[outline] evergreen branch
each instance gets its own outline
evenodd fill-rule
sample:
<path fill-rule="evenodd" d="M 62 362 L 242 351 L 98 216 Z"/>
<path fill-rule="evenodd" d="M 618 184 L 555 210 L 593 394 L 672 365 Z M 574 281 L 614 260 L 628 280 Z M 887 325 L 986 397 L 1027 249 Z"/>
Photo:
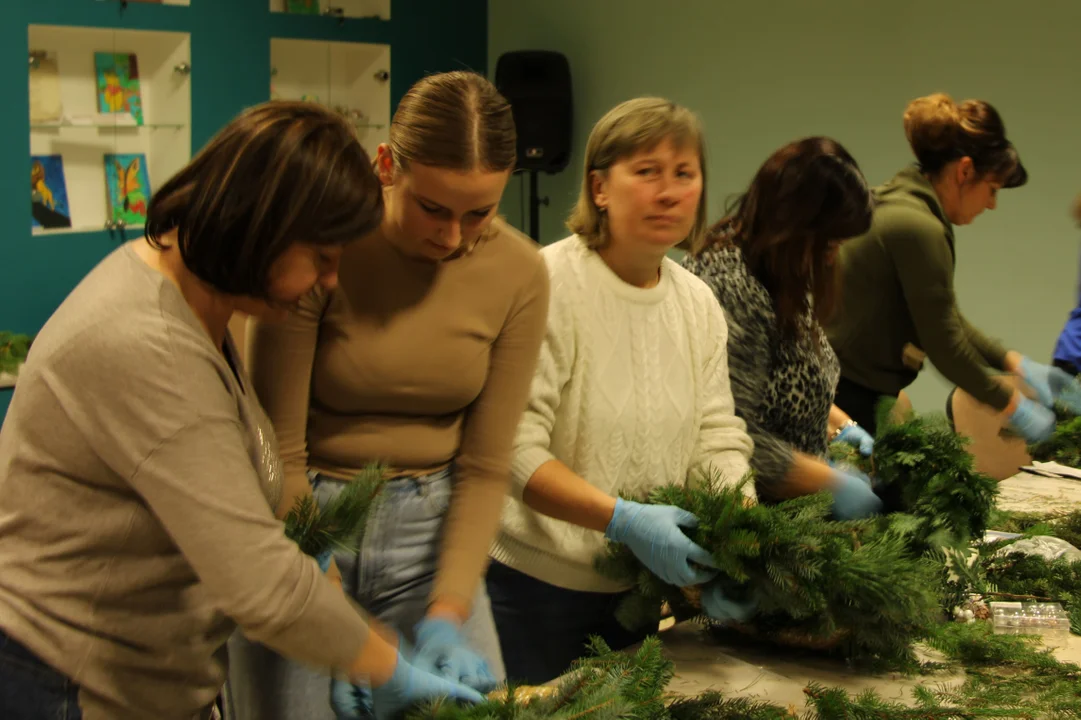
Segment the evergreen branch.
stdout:
<path fill-rule="evenodd" d="M 804 690 L 806 703 L 803 709 L 709 691 L 693 697 L 675 696 L 665 691 L 674 671 L 672 663 L 663 657 L 658 639 L 650 637 L 635 654 L 613 652 L 602 643 L 594 643 L 594 656 L 579 661 L 552 698 L 550 693 L 538 695 L 535 700 L 520 702 L 513 691 L 474 707 L 438 701 L 412 710 L 407 717 L 416 720 L 605 720 L 612 717 L 645 720 L 968 720 L 1055 720 L 1081 717 L 1081 667 L 1056 660 L 1048 651 L 1038 649 L 1031 638 L 992 634 L 989 623 L 943 623 L 934 627 L 926 642 L 946 656 L 946 663 L 926 664 L 926 672 L 965 670 L 965 680 L 949 685 L 922 685 L 913 689 L 908 702 L 886 700 L 873 690 L 855 694 L 811 682 Z"/>
<path fill-rule="evenodd" d="M 640 501 L 678 506 L 694 513 L 700 522 L 690 537 L 711 552 L 721 575 L 716 581 L 726 596 L 737 601 L 755 600 L 759 611 L 752 623 L 727 628 L 788 642 L 802 637 L 801 645 L 831 649 L 850 658 L 875 658 L 909 667 L 914 661 L 911 646 L 939 616 L 938 569 L 931 561 L 912 555 L 905 534 L 894 531 L 891 520 L 837 522 L 827 519 L 833 501 L 828 494 L 798 498 L 773 505 L 745 505 L 740 487 L 729 486 L 713 476 L 688 487 L 667 486 L 656 489 Z M 646 570 L 625 546 L 611 543 L 606 556 L 598 561 L 598 571 L 636 587 L 619 611 L 620 621 L 632 628 L 655 622 L 662 601 L 668 601 L 678 617 L 702 615 L 693 596 L 664 584 Z"/>
<path fill-rule="evenodd" d="M 320 510 L 313 496 L 309 494 L 298 499 L 285 517 L 285 535 L 298 544 L 303 552 L 313 557 L 317 557 L 336 548 L 356 547 L 363 536 L 367 522 L 378 501 L 384 482 L 384 468 L 377 464 L 371 464 L 363 470 Z"/>

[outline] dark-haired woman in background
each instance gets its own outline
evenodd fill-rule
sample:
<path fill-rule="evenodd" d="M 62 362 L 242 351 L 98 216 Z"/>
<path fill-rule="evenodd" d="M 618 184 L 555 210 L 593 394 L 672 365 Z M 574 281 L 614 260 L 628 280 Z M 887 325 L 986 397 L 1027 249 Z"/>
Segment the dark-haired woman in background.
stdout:
<path fill-rule="evenodd" d="M 957 307 L 954 291 L 955 254 L 953 225 L 968 225 L 985 210 L 995 208 L 998 190 L 1023 186 L 1028 176 L 1013 145 L 1006 138 L 1003 120 L 989 103 L 970 99 L 958 105 L 945 94 L 936 94 L 911 101 L 904 114 L 904 129 L 918 162 L 873 191 L 876 201 L 871 231 L 844 245 L 840 253 L 841 302 L 826 331 L 842 366 L 836 402 L 873 434 L 879 400 L 896 395 L 915 380 L 926 356 L 948 380 L 981 402 L 1003 412 L 1013 430 L 1032 442 L 1049 436 L 1055 419 L 1050 407 L 1067 388 L 1070 378 L 1060 370 L 1034 362 L 990 339 L 968 323 Z M 1037 402 L 995 380 L 993 371 L 1016 373 L 1035 390 Z"/>
<path fill-rule="evenodd" d="M 731 213 L 712 227 L 702 248 L 696 248 L 683 264 L 711 287 L 724 309 L 728 327 L 729 370 L 737 414 L 745 420 L 755 448 L 750 464 L 755 469 L 758 497 L 767 502 L 826 490 L 834 495 L 834 515 L 847 520 L 876 513 L 882 504 L 863 476 L 832 467 L 825 459 L 828 441 L 852 443 L 869 455 L 873 443 L 869 435 L 833 404 L 839 366 L 820 323 L 835 308 L 837 283 L 834 259 L 842 242 L 867 231 L 872 221 L 871 193 L 855 161 L 843 147 L 829 138 L 813 137 L 786 145 L 769 157 Z"/>

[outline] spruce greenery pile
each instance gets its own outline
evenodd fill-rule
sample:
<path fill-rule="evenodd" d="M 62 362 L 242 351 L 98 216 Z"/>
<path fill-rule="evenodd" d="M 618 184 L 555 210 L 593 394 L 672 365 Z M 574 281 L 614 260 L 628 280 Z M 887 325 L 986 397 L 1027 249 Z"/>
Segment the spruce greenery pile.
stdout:
<path fill-rule="evenodd" d="M 880 418 L 873 456 L 869 459 L 863 458 L 850 446 L 835 443 L 830 450 L 835 460 L 851 464 L 870 475 L 876 491 L 896 499 L 898 507 L 893 509 L 919 518 L 919 525 L 911 535 L 914 551 L 921 552 L 947 546 L 958 547 L 983 537 L 993 512 L 998 491 L 996 480 L 975 470 L 973 458 L 967 449 L 967 439 L 953 431 L 943 415 L 909 415 L 899 421 L 890 419 L 888 404 L 880 410 Z"/>
<path fill-rule="evenodd" d="M 985 601 L 1004 600 L 1018 600 L 1060 603 L 1070 616 L 1072 633 L 1081 635 L 1081 560 L 1070 560 L 1062 557 L 1050 560 L 1038 555 L 1007 551 L 1017 538 L 977 545 L 974 554 L 967 557 L 952 555 L 949 560 L 949 577 L 943 585 L 943 603 L 946 608 L 962 604 L 971 594 L 980 595 Z M 1038 535 L 1057 536 L 1075 546 L 1078 541 L 1076 527 L 1081 521 L 1081 511 L 1066 515 L 1042 517 L 1033 513 L 1020 514 L 1020 520 L 1005 514 L 997 516 L 1004 531 L 1022 533 L 1023 537 Z"/>
<path fill-rule="evenodd" d="M 925 636 L 946 605 L 943 599 L 943 576 L 946 553 L 964 548 L 984 534 L 993 512 L 998 487 L 993 479 L 976 471 L 964 439 L 956 435 L 942 416 L 911 416 L 890 420 L 892 407 L 882 406 L 874 456 L 868 460 L 848 445 L 834 445 L 835 459 L 870 473 L 876 485 L 896 498 L 902 512 L 859 521 L 839 522 L 829 519 L 832 498 L 826 493 L 793 499 L 773 505 L 745 506 L 738 488 L 723 486 L 715 480 L 685 486 L 664 486 L 634 500 L 680 507 L 694 513 L 700 522 L 690 537 L 713 554 L 720 575 L 717 581 L 728 599 L 756 602 L 757 615 L 735 628 L 776 642 L 828 650 L 852 659 L 873 659 L 894 666 L 912 665 L 912 644 Z M 607 576 L 633 584 L 635 591 L 619 609 L 619 621 L 631 628 L 656 622 L 662 602 L 667 602 L 678 617 L 701 616 L 693 595 L 667 585 L 646 569 L 626 547 L 612 544 L 597 568 Z"/>
<path fill-rule="evenodd" d="M 700 520 L 690 538 L 711 552 L 720 573 L 717 580 L 726 596 L 737 601 L 753 600 L 757 606 L 755 618 L 741 629 L 782 643 L 794 638 L 806 646 L 828 647 L 850 658 L 874 658 L 894 664 L 912 664 L 912 643 L 925 636 L 939 616 L 938 578 L 940 565 L 930 558 L 912 555 L 908 535 L 918 524 L 909 516 L 846 522 L 829 521 L 831 498 L 826 494 L 801 497 L 775 505 L 745 505 L 741 489 L 711 479 L 688 487 L 668 486 L 655 489 L 644 500 L 651 503 L 673 505 L 690 511 Z M 626 546 L 611 543 L 607 556 L 597 562 L 600 573 L 634 584 L 634 591 L 618 610 L 618 618 L 626 627 L 643 627 L 657 622 L 662 601 L 667 601 L 679 617 L 702 614 L 680 589 L 662 582 L 639 562 Z"/>
<path fill-rule="evenodd" d="M 636 653 L 613 653 L 600 642 L 594 644 L 595 657 L 584 659 L 561 681 L 555 695 L 525 704 L 509 698 L 468 707 L 448 702 L 431 703 L 406 713 L 408 720 L 608 720 L 618 718 L 660 720 L 964 720 L 982 718 L 1053 720 L 1081 717 L 1081 667 L 1059 661 L 1024 636 L 992 635 L 989 623 L 945 623 L 935 627 L 927 642 L 945 658 L 918 668 L 929 677 L 926 683 L 914 689 L 907 702 L 885 699 L 873 691 L 853 695 L 841 689 L 812 683 L 804 689 L 804 707 L 779 706 L 766 700 L 732 697 L 713 691 L 685 698 L 665 691 L 675 668 L 664 658 L 657 638 L 647 639 Z M 934 676 L 944 672 L 954 673 L 964 670 L 964 680 L 946 684 Z"/>
<path fill-rule="evenodd" d="M 1081 417 L 1063 417 L 1060 413 L 1060 418 L 1051 437 L 1045 441 L 1029 446 L 1029 452 L 1034 460 L 1047 462 L 1052 461 L 1071 467 L 1081 468 Z"/>

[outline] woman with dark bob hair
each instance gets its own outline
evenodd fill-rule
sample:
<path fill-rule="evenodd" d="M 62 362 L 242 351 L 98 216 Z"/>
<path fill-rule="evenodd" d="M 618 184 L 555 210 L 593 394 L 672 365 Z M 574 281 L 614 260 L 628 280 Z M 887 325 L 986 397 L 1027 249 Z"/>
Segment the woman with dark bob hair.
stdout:
<path fill-rule="evenodd" d="M 843 242 L 868 230 L 872 220 L 871 192 L 853 157 L 838 143 L 826 137 L 811 137 L 783 146 L 768 158 L 729 214 L 712 227 L 703 243 L 683 263 L 711 287 L 725 311 L 728 328 L 729 371 L 737 415 L 744 419 L 755 445 L 750 465 L 756 472 L 756 489 L 760 499 L 769 502 L 825 490 L 834 496 L 833 514 L 845 520 L 876 513 L 881 504 L 864 477 L 830 465 L 825 458 L 829 441 L 851 443 L 868 455 L 874 443 L 833 401 L 840 368 L 820 323 L 834 311 L 839 287 L 834 261 Z"/>
<path fill-rule="evenodd" d="M 209 717 L 227 670 L 224 646 L 234 628 L 280 652 L 332 672 L 372 681 L 376 707 L 386 716 L 416 700 L 441 695 L 480 699 L 474 691 L 423 672 L 399 654 L 394 636 L 368 622 L 310 558 L 286 537 L 273 511 L 281 491 L 282 472 L 275 437 L 239 362 L 226 325 L 234 311 L 279 318 L 316 284 L 334 287 L 342 247 L 378 227 L 383 211 L 379 182 L 349 123 L 330 111 L 308 103 L 273 102 L 248 109 L 224 128 L 193 160 L 153 196 L 144 237 L 117 248 L 82 280 L 42 328 L 20 376 L 0 437 L 0 702 L 6 720 L 121 718 L 184 719 Z"/>

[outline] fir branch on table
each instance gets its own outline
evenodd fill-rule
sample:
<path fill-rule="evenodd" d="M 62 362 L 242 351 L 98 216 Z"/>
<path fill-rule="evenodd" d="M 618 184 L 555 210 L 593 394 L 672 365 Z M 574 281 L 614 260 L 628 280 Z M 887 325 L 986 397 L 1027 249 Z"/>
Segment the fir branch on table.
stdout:
<path fill-rule="evenodd" d="M 0 331 L 0 373 L 17 373 L 19 367 L 26 359 L 33 339 L 31 336 L 4 331 Z"/>
<path fill-rule="evenodd" d="M 899 498 L 901 511 L 920 518 L 922 526 L 913 536 L 914 550 L 921 551 L 944 545 L 962 546 L 983 537 L 994 509 L 999 487 L 994 479 L 976 470 L 973 459 L 967 448 L 968 439 L 954 432 L 943 415 L 909 415 L 901 420 L 887 420 L 879 424 L 872 461 L 874 487 L 892 489 Z"/>
<path fill-rule="evenodd" d="M 384 482 L 384 467 L 378 464 L 369 464 L 321 510 L 312 494 L 297 499 L 285 518 L 285 534 L 298 545 L 305 554 L 316 557 L 336 548 L 356 547 L 363 535 L 368 518 L 378 502 Z"/>
<path fill-rule="evenodd" d="M 1028 535 L 1049 535 L 1063 540 L 1076 548 L 1081 549 L 1081 510 L 1047 513 L 996 510 L 989 523 L 991 529 L 1006 532 Z"/>
<path fill-rule="evenodd" d="M 1051 437 L 1044 441 L 1029 446 L 1029 453 L 1034 460 L 1046 462 L 1056 462 L 1070 467 L 1081 468 L 1081 416 L 1076 417 L 1066 417 L 1059 420 Z"/>
<path fill-rule="evenodd" d="M 504 700 L 493 700 L 474 706 L 467 706 L 445 701 L 439 701 L 421 706 L 407 713 L 407 720 L 472 720 L 476 719 L 539 720 L 557 720 L 623 718 L 631 720 L 658 720 L 667 717 L 668 697 L 665 690 L 674 675 L 673 664 L 663 656 L 660 641 L 654 636 L 646 639 L 635 653 L 612 652 L 600 639 L 593 639 L 590 649 L 591 655 L 576 662 L 575 666 L 560 682 L 554 692 L 527 703 L 519 703 L 512 688 Z"/>
<path fill-rule="evenodd" d="M 848 657 L 878 658 L 892 663 L 910 664 L 915 660 L 910 646 L 939 618 L 938 567 L 932 560 L 911 555 L 908 534 L 914 521 L 906 516 L 850 522 L 828 521 L 832 501 L 828 494 L 801 497 L 774 505 L 746 505 L 740 487 L 721 484 L 715 477 L 687 486 L 667 486 L 655 489 L 642 501 L 679 506 L 695 514 L 700 524 L 689 536 L 712 554 L 720 573 L 718 580 L 726 596 L 737 601 L 755 599 L 759 613 L 744 629 L 768 638 L 803 637 L 809 645 L 829 645 Z M 619 621 L 630 628 L 656 622 L 661 602 L 667 600 L 679 617 L 702 614 L 679 588 L 664 584 L 644 567 L 624 545 L 610 544 L 607 555 L 597 561 L 598 570 L 607 576 L 633 584 L 635 591 L 618 611 Z"/>
<path fill-rule="evenodd" d="M 1027 637 L 993 634 L 989 623 L 943 623 L 933 627 L 926 643 L 943 654 L 945 661 L 924 665 L 928 681 L 912 690 L 909 702 L 888 700 L 872 690 L 857 695 L 812 682 L 804 689 L 805 707 L 780 706 L 765 699 L 733 697 L 711 690 L 696 696 L 677 696 L 666 689 L 674 675 L 672 663 L 663 656 L 659 639 L 650 637 L 633 653 L 615 653 L 595 640 L 592 657 L 581 660 L 553 691 L 528 702 L 519 702 L 515 693 L 474 706 L 437 701 L 415 708 L 405 715 L 410 720 L 604 720 L 620 718 L 659 720 L 964 720 L 988 719 L 1049 720 L 1081 717 L 1081 667 L 1059 661 Z M 965 679 L 945 685 L 934 677 L 943 671 L 965 671 Z"/>

